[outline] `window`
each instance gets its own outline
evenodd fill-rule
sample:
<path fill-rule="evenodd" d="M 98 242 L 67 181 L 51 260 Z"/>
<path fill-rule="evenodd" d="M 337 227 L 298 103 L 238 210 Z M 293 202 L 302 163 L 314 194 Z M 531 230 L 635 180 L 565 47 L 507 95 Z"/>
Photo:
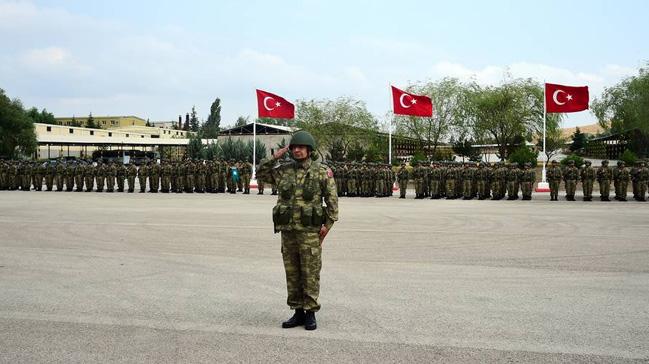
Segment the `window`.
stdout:
<path fill-rule="evenodd" d="M 127 139 L 129 136 L 129 134 L 126 134 Z"/>
<path fill-rule="evenodd" d="M 52 130 L 51 126 L 47 126 L 46 129 L 47 132 L 51 132 Z"/>
<path fill-rule="evenodd" d="M 94 135 L 94 131 L 92 130 L 90 130 L 90 134 L 91 136 Z"/>
<path fill-rule="evenodd" d="M 109 132 L 108 135 L 110 137 L 112 137 L 112 132 Z"/>
<path fill-rule="evenodd" d="M 141 135 L 141 138 L 144 138 L 144 135 Z"/>
<path fill-rule="evenodd" d="M 69 133 L 72 134 L 74 133 L 74 129 L 73 128 L 69 128 Z"/>

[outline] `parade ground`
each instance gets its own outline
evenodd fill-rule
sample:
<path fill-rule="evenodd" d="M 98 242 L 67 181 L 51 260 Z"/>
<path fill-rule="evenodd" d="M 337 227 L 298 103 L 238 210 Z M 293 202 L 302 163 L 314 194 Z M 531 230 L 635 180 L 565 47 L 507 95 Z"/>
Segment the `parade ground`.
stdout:
<path fill-rule="evenodd" d="M 1 191 L 0 200 L 0 363 L 101 363 L 106 362 L 155 363 L 294 362 L 369 363 L 392 362 L 408 363 L 571 362 L 596 363 L 649 361 L 649 202 L 549 202 L 549 194 L 535 194 L 533 201 L 422 200 L 390 198 L 340 198 L 340 219 L 324 242 L 321 299 L 317 330 L 282 329 L 279 323 L 289 317 L 279 235 L 273 233 L 270 213 L 276 196 L 205 194 L 152 194 Z"/>

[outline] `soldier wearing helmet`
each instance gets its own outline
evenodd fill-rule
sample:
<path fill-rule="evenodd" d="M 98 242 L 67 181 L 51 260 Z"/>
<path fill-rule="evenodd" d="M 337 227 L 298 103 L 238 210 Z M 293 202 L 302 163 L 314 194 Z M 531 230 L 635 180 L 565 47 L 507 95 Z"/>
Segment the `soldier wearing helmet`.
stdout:
<path fill-rule="evenodd" d="M 315 141 L 311 134 L 305 131 L 298 131 L 292 137 L 288 146 L 280 149 L 273 154 L 272 158 L 260 164 L 258 174 L 265 180 L 277 185 L 279 193 L 277 204 L 273 209 L 273 219 L 275 232 L 281 232 L 282 254 L 285 268 L 288 296 L 287 303 L 295 314 L 281 325 L 284 329 L 303 325 L 308 330 L 316 329 L 315 313 L 321 308 L 318 299 L 319 295 L 322 243 L 334 223 L 338 218 L 338 200 L 336 186 L 331 169 L 312 160 L 311 156 L 316 146 Z M 290 150 L 293 158 L 287 163 L 279 163 L 280 159 Z"/>

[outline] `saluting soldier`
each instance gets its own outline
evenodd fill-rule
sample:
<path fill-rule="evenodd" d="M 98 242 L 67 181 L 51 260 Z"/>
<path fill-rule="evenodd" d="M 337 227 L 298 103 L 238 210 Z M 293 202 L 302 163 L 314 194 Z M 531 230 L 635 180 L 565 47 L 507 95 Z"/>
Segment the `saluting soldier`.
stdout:
<path fill-rule="evenodd" d="M 546 172 L 546 176 L 549 183 L 550 191 L 551 201 L 558 201 L 558 194 L 560 186 L 560 183 L 563 178 L 563 173 L 556 160 L 551 161 L 551 165 Z"/>
<path fill-rule="evenodd" d="M 574 160 L 569 160 L 566 168 L 564 172 L 564 180 L 566 191 L 566 199 L 569 201 L 575 201 L 575 194 L 577 181 L 579 177 L 579 171 L 575 165 Z"/>
<path fill-rule="evenodd" d="M 138 181 L 140 189 L 140 193 L 144 193 L 146 192 L 147 180 L 149 168 L 148 163 L 143 163 L 138 169 Z"/>
<path fill-rule="evenodd" d="M 105 173 L 107 192 L 111 193 L 114 192 L 115 182 L 117 175 L 117 169 L 114 161 L 109 161 L 108 165 L 105 169 Z"/>
<path fill-rule="evenodd" d="M 618 161 L 618 165 L 614 172 L 614 183 L 616 187 L 616 195 L 615 199 L 619 201 L 626 202 L 628 184 L 630 177 L 629 170 L 625 166 L 625 161 Z"/>
<path fill-rule="evenodd" d="M 259 167 L 258 173 L 265 179 L 279 186 L 280 194 L 276 205 L 273 209 L 274 230 L 281 233 L 282 254 L 286 276 L 287 292 L 287 303 L 294 312 L 293 316 L 281 324 L 283 328 L 290 328 L 304 325 L 306 330 L 315 330 L 317 326 L 315 314 L 321 307 L 319 303 L 322 243 L 338 217 L 338 200 L 333 172 L 325 166 L 311 160 L 310 155 L 315 148 L 315 140 L 307 131 L 298 131 L 293 136 L 288 146 L 277 151 L 270 160 L 263 162 Z M 282 164 L 277 162 L 290 149 L 295 160 Z"/>
<path fill-rule="evenodd" d="M 608 165 L 610 161 L 606 160 L 602 160 L 601 165 L 597 171 L 597 180 L 599 185 L 600 195 L 600 201 L 610 201 L 609 197 L 610 183 L 612 176 L 612 171 Z"/>
<path fill-rule="evenodd" d="M 127 169 L 125 165 L 121 162 L 117 162 L 115 166 L 116 171 L 117 187 L 118 192 L 124 192 L 124 187 L 125 181 L 127 174 Z"/>
<path fill-rule="evenodd" d="M 94 179 L 96 171 L 96 167 L 93 165 L 92 161 L 89 160 L 87 165 L 84 171 L 85 187 L 85 192 L 89 192 L 93 191 L 94 187 Z"/>
<path fill-rule="evenodd" d="M 106 170 L 107 166 L 101 161 L 103 160 L 99 160 L 96 169 L 95 177 L 97 188 L 96 192 L 103 192 L 104 188 L 104 184 L 107 171 Z"/>
<path fill-rule="evenodd" d="M 137 176 L 138 172 L 138 170 L 134 163 L 129 163 L 127 167 L 126 176 L 127 176 L 128 188 L 128 193 L 132 193 L 134 192 L 135 184 L 135 180 Z"/>
<path fill-rule="evenodd" d="M 534 183 L 536 179 L 536 174 L 535 170 L 531 168 L 531 163 L 525 163 L 521 175 L 520 179 L 522 194 L 522 200 L 532 200 L 532 192 Z"/>

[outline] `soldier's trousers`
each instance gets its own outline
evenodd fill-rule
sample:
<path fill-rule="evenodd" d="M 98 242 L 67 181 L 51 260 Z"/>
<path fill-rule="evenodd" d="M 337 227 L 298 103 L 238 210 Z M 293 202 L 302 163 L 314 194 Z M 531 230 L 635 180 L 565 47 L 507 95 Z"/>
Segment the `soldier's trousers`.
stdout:
<path fill-rule="evenodd" d="M 586 180 L 582 181 L 582 188 L 584 199 L 588 199 L 592 198 L 593 181 L 591 180 Z"/>
<path fill-rule="evenodd" d="M 107 177 L 106 178 L 106 183 L 107 191 L 109 192 L 113 192 L 114 190 L 115 181 L 115 177 L 111 176 Z"/>
<path fill-rule="evenodd" d="M 550 193 L 551 199 L 556 200 L 558 199 L 558 194 L 560 185 L 560 181 L 556 180 L 550 180 L 549 183 L 550 189 Z"/>
<path fill-rule="evenodd" d="M 528 199 L 526 198 L 531 198 L 532 194 L 532 182 L 521 182 L 522 197 Z"/>
<path fill-rule="evenodd" d="M 398 181 L 400 192 L 400 197 L 404 197 L 405 199 L 407 188 L 408 180 L 407 180 L 403 179 L 405 180 L 400 180 Z"/>
<path fill-rule="evenodd" d="M 196 190 L 202 192 L 204 192 L 205 186 L 205 175 L 196 175 L 195 179 L 196 181 Z"/>
<path fill-rule="evenodd" d="M 101 177 L 97 176 L 96 178 L 97 192 L 103 192 L 104 186 L 104 181 L 105 181 L 104 177 Z"/>
<path fill-rule="evenodd" d="M 634 198 L 637 198 L 638 196 L 638 188 L 639 184 L 638 181 L 632 181 L 632 193 Z"/>
<path fill-rule="evenodd" d="M 124 177 L 117 177 L 117 188 L 119 192 L 123 192 L 124 190 L 124 184 L 125 180 Z"/>
<path fill-rule="evenodd" d="M 576 189 L 576 181 L 574 180 L 566 180 L 565 182 L 566 192 L 566 196 L 571 198 L 574 197 Z"/>
<path fill-rule="evenodd" d="M 34 175 L 33 180 L 34 189 L 41 192 L 43 183 L 43 179 L 42 175 Z"/>
<path fill-rule="evenodd" d="M 348 196 L 355 196 L 357 192 L 356 184 L 356 180 L 354 179 L 350 179 L 347 181 L 348 187 L 347 185 Z"/>
<path fill-rule="evenodd" d="M 45 178 L 45 182 L 47 190 L 48 191 L 52 191 L 54 183 L 54 181 L 53 176 L 47 175 Z"/>
<path fill-rule="evenodd" d="M 515 190 L 515 182 L 513 181 L 508 181 L 507 184 L 507 192 L 508 198 L 514 198 L 516 195 L 517 194 Z"/>
<path fill-rule="evenodd" d="M 87 192 L 92 191 L 94 187 L 93 178 L 92 176 L 86 176 L 85 179 L 85 187 Z"/>
<path fill-rule="evenodd" d="M 455 180 L 449 179 L 446 182 L 446 197 L 449 198 L 455 198 Z"/>
<path fill-rule="evenodd" d="M 145 192 L 146 190 L 146 177 L 142 176 L 139 176 L 138 179 L 140 190 L 140 192 Z"/>
<path fill-rule="evenodd" d="M 430 189 L 431 197 L 436 198 L 438 198 L 440 195 L 440 184 L 439 180 L 431 180 L 430 187 Z"/>
<path fill-rule="evenodd" d="M 288 295 L 287 302 L 291 309 L 296 309 L 300 308 L 312 311 L 317 311 L 321 308 L 318 301 L 320 284 L 320 273 L 322 265 L 321 258 L 321 248 L 318 232 L 309 232 L 281 231 L 281 248 L 286 276 L 287 291 Z"/>
<path fill-rule="evenodd" d="M 169 176 L 163 176 L 161 179 L 161 191 L 164 192 L 169 192 L 170 188 L 171 180 Z"/>
<path fill-rule="evenodd" d="M 640 181 L 638 184 L 638 195 L 637 197 L 639 201 L 644 201 L 646 200 L 647 182 L 648 181 Z"/>
<path fill-rule="evenodd" d="M 24 175 L 22 179 L 22 184 L 21 189 L 26 191 L 30 191 L 31 189 L 31 177 L 28 175 Z"/>
<path fill-rule="evenodd" d="M 150 192 L 158 192 L 159 188 L 159 177 L 157 176 L 149 176 L 149 186 Z"/>
<path fill-rule="evenodd" d="M 264 182 L 262 180 L 258 179 L 257 182 L 257 189 L 259 194 L 263 194 L 264 190 Z"/>
<path fill-rule="evenodd" d="M 609 198 L 610 182 L 609 180 L 600 180 L 599 182 L 600 198 L 604 198 L 605 199 Z"/>
<path fill-rule="evenodd" d="M 620 198 L 621 199 L 626 199 L 627 195 L 628 186 L 628 182 L 624 181 L 619 181 L 617 186 L 616 193 L 616 197 Z"/>
<path fill-rule="evenodd" d="M 242 176 L 244 192 L 249 192 L 250 190 L 251 175 L 246 174 Z"/>
<path fill-rule="evenodd" d="M 209 192 L 214 192 L 212 193 L 218 192 L 218 176 L 215 174 L 214 174 L 210 176 L 211 186 L 211 191 Z M 263 191 L 263 186 L 262 189 Z"/>
<path fill-rule="evenodd" d="M 471 192 L 472 185 L 472 181 L 470 180 L 464 180 L 463 183 L 463 197 L 467 199 L 471 198 L 472 196 L 472 190 Z"/>
<path fill-rule="evenodd" d="M 133 192 L 135 187 L 135 176 L 129 176 L 128 178 L 127 176 L 128 188 L 128 192 Z"/>
<path fill-rule="evenodd" d="M 55 183 L 57 188 L 57 191 L 63 191 L 64 188 L 63 183 L 63 179 L 62 177 L 57 175 L 54 179 L 55 179 Z"/>
<path fill-rule="evenodd" d="M 83 176 L 79 175 L 75 176 L 76 191 L 83 191 Z"/>
<path fill-rule="evenodd" d="M 74 176 L 66 176 L 65 179 L 66 189 L 68 192 L 73 191 L 75 181 L 74 180 Z"/>

